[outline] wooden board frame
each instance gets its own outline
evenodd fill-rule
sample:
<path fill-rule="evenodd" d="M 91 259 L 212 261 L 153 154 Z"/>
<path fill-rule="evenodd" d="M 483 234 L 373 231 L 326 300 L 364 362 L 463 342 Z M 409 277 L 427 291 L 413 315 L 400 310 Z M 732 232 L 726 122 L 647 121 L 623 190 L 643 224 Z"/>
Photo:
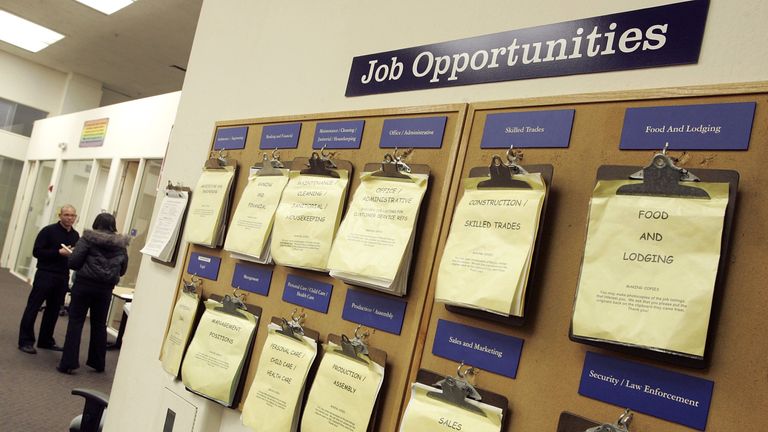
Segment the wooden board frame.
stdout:
<path fill-rule="evenodd" d="M 278 149 L 281 160 L 290 161 L 298 157 L 308 157 L 312 151 L 312 144 L 317 123 L 325 121 L 366 120 L 360 149 L 328 149 L 337 153 L 335 158 L 351 161 L 355 168 L 350 180 L 349 198 L 360 183 L 359 176 L 364 164 L 380 160 L 394 149 L 378 148 L 384 119 L 447 116 L 442 148 L 436 149 L 417 148 L 407 159 L 406 163 L 430 165 L 430 178 L 420 217 L 417 246 L 414 250 L 408 294 L 404 297 L 408 302 L 400 336 L 376 330 L 369 338 L 370 346 L 387 352 L 387 367 L 380 397 L 380 408 L 373 430 L 396 430 L 403 402 L 407 396 L 411 369 L 421 355 L 427 321 L 431 308 L 431 301 L 427 301 L 429 283 L 445 212 L 449 198 L 467 108 L 466 104 L 428 106 L 312 114 L 216 122 L 216 127 L 245 126 L 249 128 L 245 148 L 241 150 L 227 150 L 228 159 L 237 161 L 240 168 L 236 174 L 232 209 L 236 207 L 247 181 L 249 166 L 262 161 L 262 152 L 270 154 L 272 150 L 259 150 L 259 144 L 262 128 L 267 125 L 301 122 L 302 126 L 297 149 Z M 353 334 L 357 324 L 341 319 L 348 285 L 325 274 L 275 265 L 269 295 L 248 294 L 244 302 L 261 306 L 265 316 L 289 316 L 296 306 L 281 300 L 287 275 L 292 274 L 334 285 L 328 314 L 306 309 L 306 324 L 320 333 L 322 341 L 326 341 L 329 334 Z M 192 252 L 221 257 L 222 261 L 217 281 L 204 280 L 204 295 L 232 293 L 231 282 L 235 264 L 242 261 L 231 258 L 226 251 L 189 244 L 177 289 L 181 284 L 181 279 L 191 277 L 185 271 Z M 252 355 L 254 359 L 259 358 L 267 332 L 258 330 Z M 247 379 L 243 394 L 247 394 L 252 380 L 256 359 L 248 366 Z M 212 144 L 215 136 L 215 127 L 211 139 Z M 263 319 L 259 326 L 268 324 Z"/>
<path fill-rule="evenodd" d="M 538 300 L 525 326 L 513 328 L 486 320 L 450 313 L 442 307 L 433 308 L 419 367 L 445 374 L 454 373 L 456 362 L 432 355 L 437 320 L 444 319 L 525 339 L 518 375 L 514 380 L 482 370 L 476 378 L 477 386 L 508 396 L 513 414 L 503 432 L 523 430 L 555 431 L 561 411 L 570 411 L 594 419 L 613 419 L 622 408 L 577 395 L 586 350 L 595 351 L 710 380 L 716 383 L 706 430 L 721 431 L 737 430 L 762 421 L 760 413 L 768 403 L 764 377 L 768 364 L 768 346 L 763 341 L 768 328 L 763 281 L 768 280 L 768 266 L 764 265 L 764 247 L 768 238 L 763 224 L 768 218 L 768 192 L 762 179 L 768 152 L 768 82 L 750 83 L 569 95 L 470 104 L 450 203 L 443 225 L 437 263 L 442 253 L 458 195 L 460 178 L 465 177 L 470 167 L 487 164 L 494 150 L 479 149 L 485 117 L 492 113 L 563 109 L 575 109 L 570 148 L 564 149 L 524 149 L 525 164 L 553 164 L 555 172 L 539 261 L 540 268 L 533 282 Z M 748 151 L 688 151 L 687 168 L 735 169 L 740 173 L 739 189 L 722 300 L 708 369 L 695 370 L 575 343 L 567 338 L 585 238 L 588 205 L 598 167 L 605 164 L 646 166 L 654 151 L 619 150 L 624 111 L 629 107 L 680 105 L 749 101 L 757 102 Z M 636 414 L 631 429 L 676 432 L 691 431 L 687 427 L 648 416 Z M 434 270 L 429 293 L 434 293 L 436 274 Z"/>

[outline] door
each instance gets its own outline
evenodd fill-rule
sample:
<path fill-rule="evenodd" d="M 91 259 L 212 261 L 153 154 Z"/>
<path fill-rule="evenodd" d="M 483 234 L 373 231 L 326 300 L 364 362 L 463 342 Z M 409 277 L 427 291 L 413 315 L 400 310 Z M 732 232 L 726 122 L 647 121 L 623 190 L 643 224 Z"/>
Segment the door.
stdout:
<path fill-rule="evenodd" d="M 14 270 L 18 275 L 31 279 L 33 275 L 31 271 L 35 264 L 32 254 L 33 247 L 37 234 L 40 230 L 48 221 L 44 218 L 49 195 L 49 186 L 51 182 L 55 163 L 54 161 L 38 161 L 35 182 L 26 216 L 22 221 L 24 224 L 22 237 L 15 265 Z"/>

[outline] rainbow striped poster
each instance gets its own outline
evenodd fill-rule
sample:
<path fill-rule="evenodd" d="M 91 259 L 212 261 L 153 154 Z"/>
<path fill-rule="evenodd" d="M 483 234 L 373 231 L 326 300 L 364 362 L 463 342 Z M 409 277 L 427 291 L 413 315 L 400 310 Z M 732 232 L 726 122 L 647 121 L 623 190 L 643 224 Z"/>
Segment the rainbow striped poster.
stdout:
<path fill-rule="evenodd" d="M 103 145 L 107 130 L 109 119 L 107 118 L 101 118 L 103 119 L 92 120 L 84 122 L 82 133 L 79 145 L 79 147 L 99 147 Z"/>

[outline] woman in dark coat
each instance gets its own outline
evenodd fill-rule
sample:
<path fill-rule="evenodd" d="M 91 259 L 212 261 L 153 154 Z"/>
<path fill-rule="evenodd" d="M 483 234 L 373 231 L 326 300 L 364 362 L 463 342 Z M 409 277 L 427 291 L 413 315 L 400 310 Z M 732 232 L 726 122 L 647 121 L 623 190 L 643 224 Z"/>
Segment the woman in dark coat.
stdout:
<path fill-rule="evenodd" d="M 105 367 L 106 347 L 107 340 L 106 323 L 112 290 L 126 270 L 128 261 L 127 248 L 129 237 L 117 234 L 115 218 L 110 213 L 100 213 L 92 224 L 93 230 L 86 230 L 69 257 L 69 268 L 76 271 L 69 308 L 69 321 L 61 360 L 56 369 L 60 372 L 70 374 L 79 367 L 79 353 L 82 330 L 88 310 L 90 309 L 90 341 L 86 364 L 98 372 L 103 372 Z"/>

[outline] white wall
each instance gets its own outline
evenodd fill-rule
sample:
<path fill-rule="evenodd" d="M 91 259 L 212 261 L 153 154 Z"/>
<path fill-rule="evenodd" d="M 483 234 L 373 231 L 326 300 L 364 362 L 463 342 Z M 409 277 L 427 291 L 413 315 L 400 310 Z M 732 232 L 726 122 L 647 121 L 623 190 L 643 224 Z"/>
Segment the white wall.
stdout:
<path fill-rule="evenodd" d="M 18 160 L 24 160 L 28 148 L 29 138 L 24 136 L 9 132 L 4 130 L 0 130 L 0 156 L 6 157 Z"/>
<path fill-rule="evenodd" d="M 36 122 L 30 141 L 26 156 L 27 160 L 52 159 L 71 159 L 160 158 L 164 156 L 180 97 L 180 92 L 166 94 L 44 119 Z M 102 147 L 78 147 L 85 121 L 109 118 L 105 141 Z M 67 151 L 61 151 L 57 145 L 62 142 L 67 144 Z"/>
<path fill-rule="evenodd" d="M 52 116 L 97 107 L 100 101 L 102 92 L 101 83 L 85 76 L 74 74 L 67 74 L 20 58 L 0 50 L 0 97 L 15 102 L 47 112 Z M 27 150 L 26 145 L 28 138 L 23 136 L 0 131 L 0 156 L 23 160 Z"/>
<path fill-rule="evenodd" d="M 110 172 L 106 182 L 105 190 L 112 191 L 118 179 L 121 159 L 160 159 L 164 157 L 180 98 L 180 92 L 166 94 L 44 119 L 36 122 L 23 160 L 57 160 L 57 167 L 61 166 L 61 160 L 82 160 L 105 159 L 112 160 Z M 109 118 L 105 140 L 101 147 L 79 147 L 84 121 Z M 15 261 L 21 239 L 23 223 L 14 230 L 10 228 L 0 262 L 4 266 L 8 266 Z M 21 209 L 27 208 L 30 197 L 23 195 L 26 171 L 20 183 L 11 220 L 11 227 L 14 226 Z M 59 149 L 59 143 L 66 143 L 66 150 Z M 103 203 L 96 203 L 97 206 L 106 208 Z M 108 201 L 110 197 L 105 195 L 104 200 Z"/>
<path fill-rule="evenodd" d="M 331 0 L 320 2 L 271 2 L 244 0 L 223 2 L 208 0 L 203 6 L 163 176 L 193 186 L 210 145 L 214 122 L 220 120 L 400 106 L 481 101 L 605 91 L 759 81 L 768 79 L 768 32 L 764 32 L 768 3 L 763 0 L 722 1 L 711 2 L 699 64 L 680 66 L 488 84 L 350 98 L 344 96 L 349 69 L 353 56 L 659 5 L 673 1 L 648 0 L 569 2 L 546 0 L 525 3 L 494 0 L 471 2 L 456 0 L 392 0 L 387 2 Z M 113 431 L 152 430 L 163 385 L 185 394 L 183 389 L 163 372 L 157 359 L 181 266 L 171 270 L 145 259 L 139 275 L 135 299 L 112 390 L 106 430 Z M 196 425 L 195 431 L 241 431 L 238 411 L 221 409 L 186 392 L 187 398 L 200 407 L 200 414 L 214 422 L 222 415 L 220 428 Z"/>

